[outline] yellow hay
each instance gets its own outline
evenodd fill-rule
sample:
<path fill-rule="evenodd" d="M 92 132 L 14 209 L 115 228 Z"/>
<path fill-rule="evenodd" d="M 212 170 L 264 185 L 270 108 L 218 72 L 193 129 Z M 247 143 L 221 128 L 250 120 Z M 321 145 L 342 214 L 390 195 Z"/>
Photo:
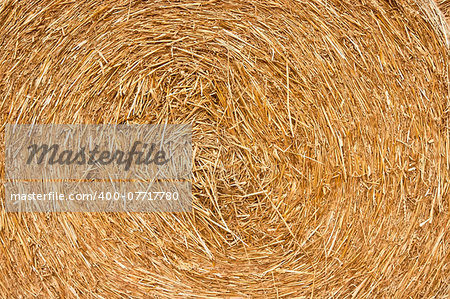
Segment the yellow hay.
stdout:
<path fill-rule="evenodd" d="M 144 214 L 92 213 L 19 214 L 0 212 L 0 296 L 6 298 L 55 298 L 184 297 L 443 298 L 450 297 L 450 235 L 449 196 L 450 151 L 449 28 L 437 4 L 427 0 L 375 1 L 326 0 L 196 1 L 13 1 L 1 0 L 0 5 L 0 93 L 2 133 L 7 123 L 192 123 L 194 132 L 193 212 Z M 445 12 L 449 1 L 441 1 L 440 6 Z"/>

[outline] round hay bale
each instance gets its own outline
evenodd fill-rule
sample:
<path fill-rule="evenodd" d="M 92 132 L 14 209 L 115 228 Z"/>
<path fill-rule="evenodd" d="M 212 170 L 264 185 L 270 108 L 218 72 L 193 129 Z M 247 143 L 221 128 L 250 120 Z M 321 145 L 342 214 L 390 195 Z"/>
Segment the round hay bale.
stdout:
<path fill-rule="evenodd" d="M 49 214 L 1 212 L 0 229 L 0 294 L 6 297 L 81 297 L 85 298 L 154 297 L 385 297 L 442 298 L 450 295 L 449 196 L 450 151 L 449 28 L 436 3 L 427 0 L 369 1 L 214 1 L 0 1 L 0 86 L 2 131 L 6 123 L 192 123 L 194 132 L 193 213 L 57 213 Z"/>

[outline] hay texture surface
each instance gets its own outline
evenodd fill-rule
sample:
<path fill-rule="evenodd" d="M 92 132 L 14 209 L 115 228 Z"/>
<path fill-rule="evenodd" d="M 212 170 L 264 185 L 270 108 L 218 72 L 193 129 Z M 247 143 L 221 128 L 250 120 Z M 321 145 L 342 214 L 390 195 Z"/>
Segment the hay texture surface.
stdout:
<path fill-rule="evenodd" d="M 0 85 L 1 129 L 7 123 L 193 123 L 194 135 L 193 213 L 118 214 L 108 213 L 19 214 L 0 212 L 0 297 L 7 298 L 233 297 L 368 298 L 448 298 L 450 294 L 450 220 L 449 207 L 450 149 L 449 32 L 444 13 L 438 9 L 438 3 L 423 0 L 371 1 L 234 1 L 13 1 L 1 0 L 0 5 Z M 440 0 L 442 9 L 449 2 Z"/>

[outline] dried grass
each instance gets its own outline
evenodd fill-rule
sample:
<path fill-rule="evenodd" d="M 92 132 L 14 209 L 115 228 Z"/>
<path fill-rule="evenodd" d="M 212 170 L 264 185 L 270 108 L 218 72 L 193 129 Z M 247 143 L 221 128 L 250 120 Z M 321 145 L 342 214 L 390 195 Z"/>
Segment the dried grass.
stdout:
<path fill-rule="evenodd" d="M 12 214 L 0 213 L 0 294 L 2 298 L 25 297 L 139 298 L 146 296 L 179 297 L 265 297 L 450 298 L 450 227 L 449 206 L 450 138 L 449 41 L 450 31 L 435 3 L 427 0 L 236 1 L 9 1 L 0 1 L 0 86 L 2 129 L 5 123 L 192 123 L 194 127 L 194 210 L 192 214 L 116 214 L 112 213 Z M 449 1 L 440 1 L 443 10 Z"/>
<path fill-rule="evenodd" d="M 450 21 L 450 1 L 448 0 L 441 0 L 437 2 L 440 9 L 445 16 L 448 22 Z"/>

